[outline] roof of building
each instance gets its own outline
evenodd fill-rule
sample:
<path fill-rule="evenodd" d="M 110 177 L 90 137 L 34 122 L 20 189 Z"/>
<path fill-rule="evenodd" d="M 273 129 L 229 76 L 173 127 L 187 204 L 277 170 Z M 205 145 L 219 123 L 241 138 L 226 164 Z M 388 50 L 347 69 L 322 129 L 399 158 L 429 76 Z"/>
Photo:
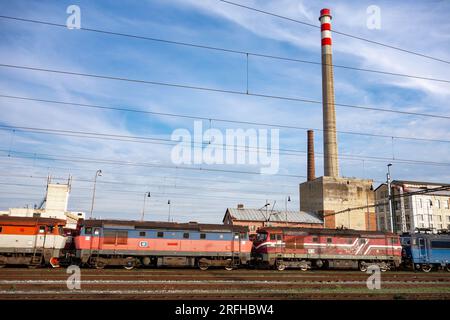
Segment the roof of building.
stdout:
<path fill-rule="evenodd" d="M 316 214 L 302 211 L 282 211 L 276 210 L 272 211 L 270 210 L 260 209 L 228 208 L 226 214 L 229 213 L 232 219 L 236 220 L 249 221 L 262 221 L 281 222 L 302 223 L 321 224 L 324 222 Z"/>
<path fill-rule="evenodd" d="M 182 230 L 191 230 L 215 232 L 222 232 L 229 231 L 244 232 L 248 231 L 248 227 L 244 226 L 236 226 L 217 224 L 200 224 L 196 222 L 183 223 L 171 222 L 147 221 L 121 220 L 104 220 L 91 219 L 87 220 L 84 220 L 82 224 L 85 226 L 90 227 L 118 228 L 129 229 L 159 229 Z"/>
<path fill-rule="evenodd" d="M 425 194 L 429 195 L 448 196 L 450 196 L 450 184 L 443 183 L 429 182 L 412 181 L 404 180 L 393 180 L 391 185 L 411 185 L 416 186 L 418 187 L 412 187 L 408 186 L 405 191 L 410 192 L 418 192 L 424 190 L 424 188 L 419 186 L 435 186 L 436 188 L 441 187 L 449 187 L 449 189 L 447 190 L 433 191 L 429 191 Z M 374 191 L 376 191 L 381 187 L 386 185 L 386 183 L 383 183 L 378 186 Z"/>

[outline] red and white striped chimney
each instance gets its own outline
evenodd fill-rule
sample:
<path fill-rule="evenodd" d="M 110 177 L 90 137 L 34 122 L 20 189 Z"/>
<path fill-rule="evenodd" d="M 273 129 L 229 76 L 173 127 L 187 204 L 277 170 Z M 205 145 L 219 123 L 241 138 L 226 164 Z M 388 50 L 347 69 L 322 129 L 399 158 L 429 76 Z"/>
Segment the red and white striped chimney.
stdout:
<path fill-rule="evenodd" d="M 324 160 L 324 176 L 339 177 L 338 154 L 336 131 L 336 120 L 334 94 L 334 84 L 332 60 L 331 20 L 332 18 L 330 9 L 323 9 L 320 11 L 321 33 L 322 63 L 322 78 L 323 122 Z"/>

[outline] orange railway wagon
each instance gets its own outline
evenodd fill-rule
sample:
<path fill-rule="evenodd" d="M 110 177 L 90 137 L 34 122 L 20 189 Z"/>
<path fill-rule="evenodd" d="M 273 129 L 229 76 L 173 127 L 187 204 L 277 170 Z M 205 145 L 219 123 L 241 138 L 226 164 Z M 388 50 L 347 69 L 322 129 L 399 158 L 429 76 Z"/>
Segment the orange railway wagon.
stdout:
<path fill-rule="evenodd" d="M 64 235 L 64 228 L 66 221 L 57 219 L 36 217 L 22 217 L 0 216 L 0 268 L 9 265 L 26 265 L 30 267 L 35 267 L 43 265 L 51 265 L 55 267 L 59 266 L 59 260 L 63 253 L 67 238 Z"/>

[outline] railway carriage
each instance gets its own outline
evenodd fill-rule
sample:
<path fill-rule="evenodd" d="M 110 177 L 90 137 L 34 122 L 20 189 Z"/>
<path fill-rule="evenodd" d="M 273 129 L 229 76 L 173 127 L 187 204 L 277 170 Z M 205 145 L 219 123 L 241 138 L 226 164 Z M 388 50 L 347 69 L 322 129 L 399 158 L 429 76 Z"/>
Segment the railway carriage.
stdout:
<path fill-rule="evenodd" d="M 368 266 L 376 264 L 384 271 L 398 267 L 401 261 L 401 247 L 399 236 L 394 234 L 372 231 L 363 231 L 343 229 L 325 229 L 270 227 L 266 227 L 258 230 L 257 238 L 254 242 L 253 253 L 256 265 L 263 265 L 283 270 L 288 267 L 300 268 L 302 270 L 313 268 L 358 268 L 362 271 L 366 271 Z"/>
<path fill-rule="evenodd" d="M 403 255 L 403 263 L 406 267 L 410 267 L 421 270 L 425 272 L 429 272 L 433 269 L 443 268 L 450 272 L 450 233 L 447 232 L 435 234 L 431 233 L 431 229 L 427 231 L 420 231 L 416 233 L 402 235 L 401 240 L 403 248 L 402 257 Z"/>
<path fill-rule="evenodd" d="M 31 217 L 22 217 L 0 216 L 0 268 L 9 265 L 26 265 L 30 267 L 36 267 L 42 265 L 51 265 L 55 267 L 59 266 L 60 258 L 64 256 L 64 250 L 66 246 L 66 239 L 63 229 L 66 223 L 65 220 L 61 220 L 49 218 Z"/>
<path fill-rule="evenodd" d="M 128 270 L 138 266 L 196 266 L 203 270 L 207 269 L 211 266 L 222 266 L 229 270 L 241 265 L 247 264 L 250 260 L 252 244 L 248 238 L 248 231 L 247 227 L 208 224 L 188 223 L 142 222 L 134 221 L 107 220 L 85 220 L 81 225 L 80 233 L 75 239 L 76 255 L 82 265 L 87 265 L 101 269 L 107 266 L 122 266 Z"/>

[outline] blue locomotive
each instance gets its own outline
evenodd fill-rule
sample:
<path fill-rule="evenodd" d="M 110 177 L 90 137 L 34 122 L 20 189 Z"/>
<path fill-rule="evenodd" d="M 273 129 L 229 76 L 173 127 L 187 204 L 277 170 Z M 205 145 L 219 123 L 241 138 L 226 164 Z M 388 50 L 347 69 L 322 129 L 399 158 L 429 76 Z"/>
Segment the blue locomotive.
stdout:
<path fill-rule="evenodd" d="M 450 272 L 450 233 L 442 231 L 436 234 L 431 232 L 431 230 L 422 229 L 414 233 L 401 235 L 402 251 L 402 261 L 405 266 L 421 270 L 425 272 L 429 272 L 433 269 L 438 269 L 443 268 Z"/>

